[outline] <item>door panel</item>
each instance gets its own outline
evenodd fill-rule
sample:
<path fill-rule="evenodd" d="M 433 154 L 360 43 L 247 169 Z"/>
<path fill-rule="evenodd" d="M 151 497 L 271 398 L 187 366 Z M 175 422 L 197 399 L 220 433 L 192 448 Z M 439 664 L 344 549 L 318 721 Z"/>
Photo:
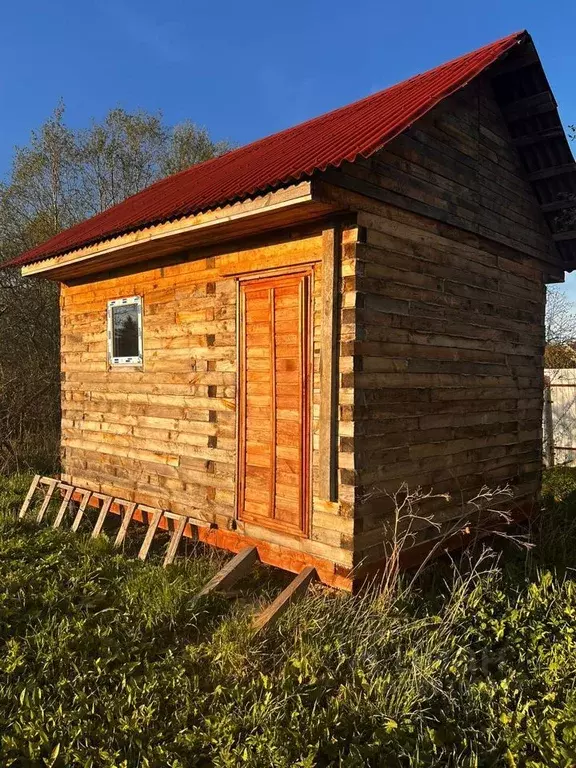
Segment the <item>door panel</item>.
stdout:
<path fill-rule="evenodd" d="M 310 271 L 289 274 L 240 282 L 239 309 L 239 378 L 238 519 L 260 524 L 278 530 L 301 535 L 306 532 L 309 500 L 309 373 L 311 321 L 310 312 Z"/>

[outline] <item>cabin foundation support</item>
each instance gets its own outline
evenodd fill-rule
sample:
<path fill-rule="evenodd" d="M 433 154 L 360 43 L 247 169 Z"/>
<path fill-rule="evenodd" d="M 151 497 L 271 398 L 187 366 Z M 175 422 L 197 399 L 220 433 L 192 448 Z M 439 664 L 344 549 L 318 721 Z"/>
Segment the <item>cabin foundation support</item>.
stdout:
<path fill-rule="evenodd" d="M 317 576 L 315 569 L 309 565 L 301 571 L 290 583 L 273 602 L 273 603 L 260 614 L 256 618 L 253 625 L 253 629 L 257 633 L 268 627 L 272 626 L 286 611 L 293 603 L 303 597 L 311 583 Z"/>

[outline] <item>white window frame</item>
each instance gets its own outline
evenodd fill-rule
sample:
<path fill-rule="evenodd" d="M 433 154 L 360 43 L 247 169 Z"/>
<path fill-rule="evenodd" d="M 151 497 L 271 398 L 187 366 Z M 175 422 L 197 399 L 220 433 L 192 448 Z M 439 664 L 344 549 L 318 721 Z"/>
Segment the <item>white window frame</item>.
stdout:
<path fill-rule="evenodd" d="M 108 362 L 110 367 L 125 366 L 142 366 L 143 362 L 143 304 L 141 295 L 123 298 L 115 299 L 108 302 L 107 317 L 108 349 Z M 138 356 L 128 357 L 114 357 L 113 352 L 114 352 L 113 337 L 114 332 L 113 319 L 113 308 L 125 305 L 136 305 L 138 310 L 137 314 L 138 320 Z"/>

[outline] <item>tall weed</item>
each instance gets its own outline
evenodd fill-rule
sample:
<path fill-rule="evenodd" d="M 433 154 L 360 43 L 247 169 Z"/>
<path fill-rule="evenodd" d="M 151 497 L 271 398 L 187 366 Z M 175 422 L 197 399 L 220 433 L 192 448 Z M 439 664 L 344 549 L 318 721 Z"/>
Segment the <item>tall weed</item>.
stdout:
<path fill-rule="evenodd" d="M 1 488 L 0 550 L 0 766 L 173 766 L 248 766 L 255 768 L 306 766 L 456 766 L 464 768 L 502 766 L 565 768 L 576 761 L 576 590 L 570 569 L 576 565 L 576 539 L 565 507 L 576 487 L 575 479 L 548 504 L 545 539 L 564 537 L 561 571 L 557 571 L 550 547 L 538 549 L 539 531 L 532 531 L 537 545 L 530 555 L 512 546 L 499 555 L 487 549 L 456 562 L 436 561 L 418 576 L 398 574 L 392 590 L 368 589 L 356 597 L 316 587 L 310 597 L 291 608 L 278 624 L 258 639 L 250 634 L 251 613 L 283 586 L 263 567 L 236 601 L 218 596 L 199 602 L 193 598 L 221 561 L 200 553 L 164 571 L 157 560 L 145 563 L 120 555 L 107 542 L 16 521 L 14 502 L 21 490 L 16 479 Z"/>

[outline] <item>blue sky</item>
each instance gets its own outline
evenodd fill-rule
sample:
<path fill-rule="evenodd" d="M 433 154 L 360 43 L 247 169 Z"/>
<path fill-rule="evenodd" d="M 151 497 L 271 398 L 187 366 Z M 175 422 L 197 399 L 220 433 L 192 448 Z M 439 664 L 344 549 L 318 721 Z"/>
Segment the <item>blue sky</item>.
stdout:
<path fill-rule="evenodd" d="M 527 28 L 533 36 L 566 124 L 576 123 L 576 47 L 575 43 L 576 5 L 572 0 L 485 0 L 473 3 L 460 0 L 414 0 L 402 2 L 363 0 L 291 0 L 282 4 L 263 0 L 205 2 L 174 0 L 63 0 L 2 1 L 0 12 L 0 177 L 7 175 L 14 146 L 26 143 L 31 130 L 41 124 L 63 98 L 69 123 L 76 127 L 87 125 L 92 117 L 100 118 L 113 106 L 162 112 L 170 123 L 188 118 L 207 127 L 214 138 L 226 138 L 241 144 L 349 102 L 519 29 Z M 567 281 L 569 294 L 576 300 L 576 277 Z"/>

